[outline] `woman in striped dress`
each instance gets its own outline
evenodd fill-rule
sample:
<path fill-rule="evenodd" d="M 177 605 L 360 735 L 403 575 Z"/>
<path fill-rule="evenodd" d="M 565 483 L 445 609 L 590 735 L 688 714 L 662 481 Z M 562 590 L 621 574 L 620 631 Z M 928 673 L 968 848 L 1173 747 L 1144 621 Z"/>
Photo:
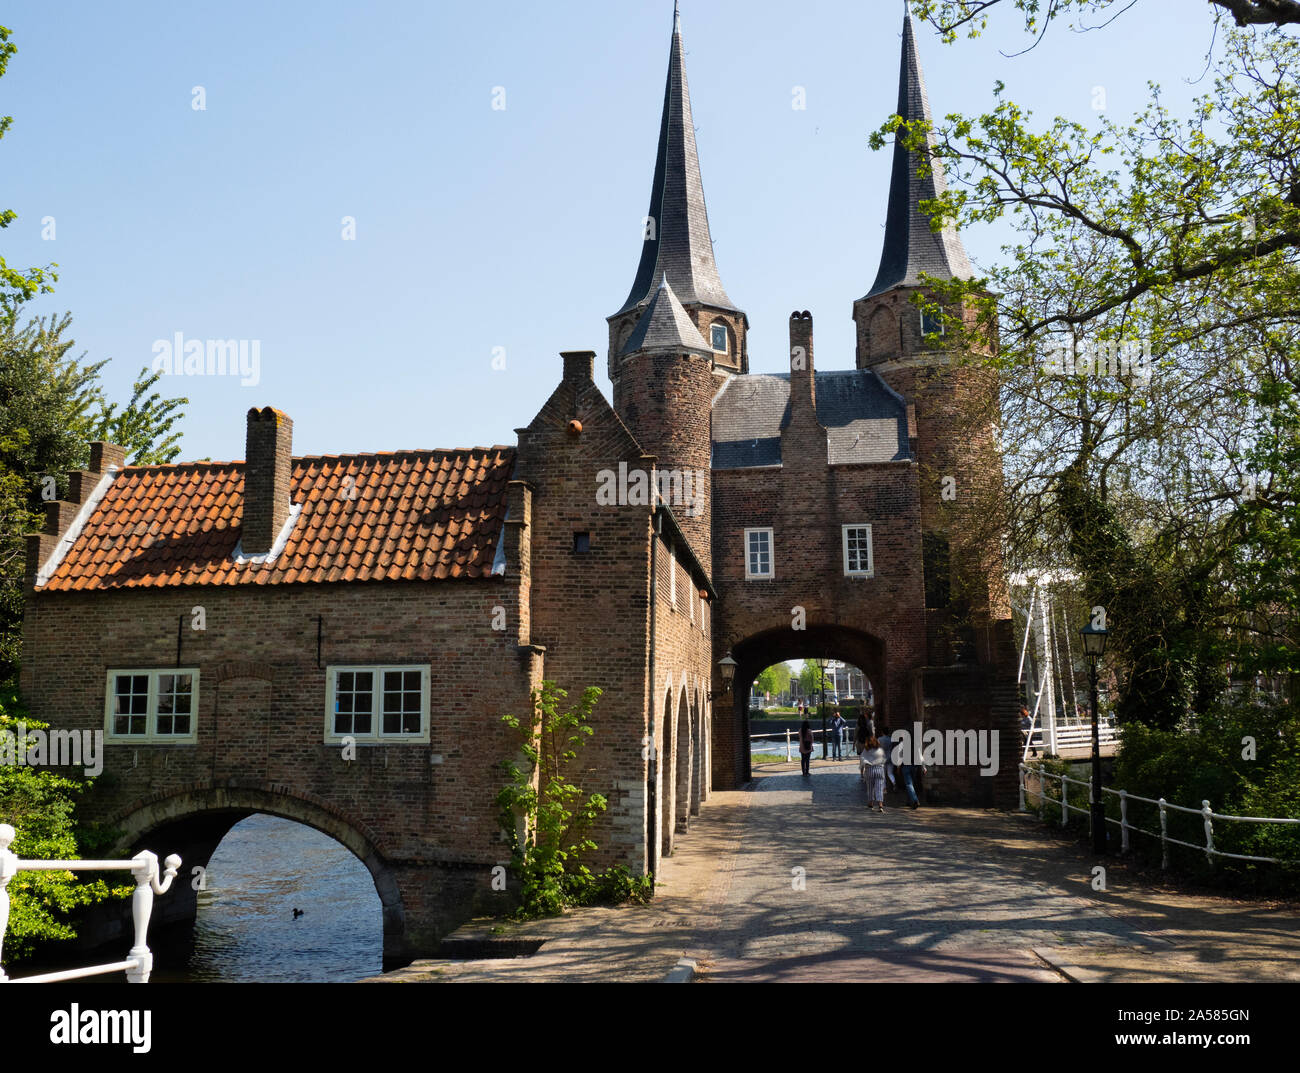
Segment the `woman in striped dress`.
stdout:
<path fill-rule="evenodd" d="M 884 812 L 883 802 L 885 782 L 885 766 L 886 758 L 885 751 L 878 739 L 873 735 L 868 738 L 862 759 L 866 774 L 866 781 L 868 793 L 868 810 L 874 808 L 878 811 Z"/>

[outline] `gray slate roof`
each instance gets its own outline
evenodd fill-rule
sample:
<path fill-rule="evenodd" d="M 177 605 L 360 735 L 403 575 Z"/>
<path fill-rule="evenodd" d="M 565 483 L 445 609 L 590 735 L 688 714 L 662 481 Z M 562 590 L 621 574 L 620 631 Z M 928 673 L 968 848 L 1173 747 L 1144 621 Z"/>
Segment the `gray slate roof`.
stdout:
<path fill-rule="evenodd" d="M 670 275 L 680 300 L 685 304 L 700 303 L 738 312 L 723 288 L 716 268 L 704 197 L 685 70 L 680 24 L 675 14 L 660 134 L 648 216 L 656 222 L 653 238 L 645 240 L 635 281 L 617 316 L 653 296 L 664 273 Z"/>
<path fill-rule="evenodd" d="M 870 370 L 816 372 L 816 406 L 818 422 L 827 429 L 830 463 L 883 462 L 909 459 L 906 410 L 903 400 Z M 781 464 L 780 432 L 790 421 L 790 374 L 750 374 L 733 376 L 714 400 L 712 411 L 712 469 L 732 469 Z"/>
<path fill-rule="evenodd" d="M 640 351 L 654 353 L 683 353 L 712 354 L 711 348 L 683 308 L 665 274 L 654 298 L 639 319 L 622 352 L 624 356 Z"/>
<path fill-rule="evenodd" d="M 918 286 L 922 272 L 939 279 L 970 279 L 974 273 L 956 229 L 949 226 L 938 234 L 930 230 L 928 218 L 918 207 L 922 201 L 932 199 L 947 189 L 941 164 L 936 160 L 930 174 L 923 179 L 917 176 L 918 154 L 906 150 L 896 135 L 884 244 L 877 277 L 866 298 L 900 286 Z M 922 71 L 917 53 L 911 18 L 909 13 L 904 20 L 899 96 L 897 112 L 905 121 L 930 120 L 931 114 Z M 932 132 L 927 141 L 934 145 Z"/>

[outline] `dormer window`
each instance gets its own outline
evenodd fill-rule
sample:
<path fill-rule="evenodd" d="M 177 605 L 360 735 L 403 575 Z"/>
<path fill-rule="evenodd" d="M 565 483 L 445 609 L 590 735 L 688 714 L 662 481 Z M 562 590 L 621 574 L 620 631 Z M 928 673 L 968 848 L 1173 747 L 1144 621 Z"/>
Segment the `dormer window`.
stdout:
<path fill-rule="evenodd" d="M 728 351 L 728 336 L 726 324 L 720 323 L 714 323 L 711 327 L 711 345 L 714 352 L 726 354 Z"/>

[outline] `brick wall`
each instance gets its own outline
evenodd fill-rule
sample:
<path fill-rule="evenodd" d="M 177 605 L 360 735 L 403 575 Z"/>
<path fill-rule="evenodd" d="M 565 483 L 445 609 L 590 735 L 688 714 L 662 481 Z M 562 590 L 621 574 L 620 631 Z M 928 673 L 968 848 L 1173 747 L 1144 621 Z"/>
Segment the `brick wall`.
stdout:
<path fill-rule="evenodd" d="M 603 690 L 592 721 L 595 732 L 581 751 L 587 769 L 579 783 L 585 791 L 605 793 L 610 806 L 591 835 L 600 848 L 595 865 L 621 861 L 638 873 L 645 868 L 645 801 L 647 765 L 642 741 L 652 732 L 648 719 L 650 505 L 599 505 L 597 491 L 600 471 L 649 465 L 641 450 L 591 379 L 592 353 L 567 354 L 564 379 L 519 438 L 519 476 L 533 487 L 531 622 L 533 643 L 545 647 L 544 674 L 577 700 L 587 686 Z M 588 534 L 588 551 L 575 551 L 575 534 Z"/>
<path fill-rule="evenodd" d="M 504 607 L 509 623 L 517 623 L 522 578 L 516 573 L 491 580 L 260 586 L 36 594 L 27 601 L 22 687 L 35 716 L 59 728 L 103 728 L 108 670 L 176 667 L 178 622 L 181 627 L 180 666 L 198 667 L 197 744 L 108 743 L 105 772 L 86 799 L 84 816 L 128 828 L 131 814 L 174 796 L 227 787 L 256 789 L 292 816 L 295 802 L 306 802 L 366 836 L 392 873 L 401 876 L 407 947 L 427 951 L 440 933 L 478 905 L 491 906 L 490 867 L 508 858 L 493 799 L 502 782 L 495 766 L 516 747 L 500 716 L 527 711 L 530 687 L 539 669 L 513 629 L 493 630 L 494 608 Z M 430 744 L 357 745 L 355 761 L 343 761 L 340 746 L 325 744 L 327 666 L 350 663 L 424 664 L 430 666 Z M 445 887 L 455 876 L 456 899 L 429 899 L 425 891 Z M 191 629 L 194 607 L 204 608 L 205 630 Z M 321 617 L 321 667 L 317 665 L 317 616 Z"/>
<path fill-rule="evenodd" d="M 910 716 L 909 672 L 925 663 L 924 595 L 920 535 L 920 504 L 917 466 L 909 462 L 831 466 L 827 461 L 826 432 L 817 422 L 811 396 L 813 364 L 811 319 L 800 316 L 791 320 L 791 345 L 804 347 L 808 373 L 792 373 L 791 420 L 782 434 L 782 466 L 714 472 L 714 580 L 722 599 L 714 635 L 717 652 L 740 651 L 750 639 L 762 638 L 761 657 L 770 662 L 816 655 L 844 658 L 860 666 L 873 683 L 882 718 L 896 721 Z M 737 672 L 735 710 L 715 724 L 714 779 L 721 785 L 734 786 L 744 779 L 748 750 L 743 710 L 749 687 L 743 676 L 762 667 Z M 842 525 L 871 524 L 874 577 L 847 577 L 843 572 Z M 773 579 L 746 579 L 744 529 L 773 528 Z M 805 630 L 795 630 L 795 607 L 803 608 Z"/>

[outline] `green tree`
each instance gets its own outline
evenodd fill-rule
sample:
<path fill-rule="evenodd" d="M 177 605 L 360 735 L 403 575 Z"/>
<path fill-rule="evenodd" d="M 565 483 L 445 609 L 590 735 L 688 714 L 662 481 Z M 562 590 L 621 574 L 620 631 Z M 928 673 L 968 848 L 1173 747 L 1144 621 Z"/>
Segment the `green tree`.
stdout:
<path fill-rule="evenodd" d="M 805 660 L 799 672 L 798 679 L 804 694 L 811 703 L 819 703 L 824 688 L 829 689 L 831 685 L 831 676 L 826 673 L 822 664 L 815 660 Z"/>
<path fill-rule="evenodd" d="M 13 320 L 17 309 L 22 303 L 38 294 L 50 292 L 52 282 L 56 281 L 55 265 L 24 270 L 13 269 L 0 255 L 0 322 Z M 10 40 L 11 30 L 0 25 L 0 78 L 6 73 L 9 61 L 18 50 Z M 0 210 L 0 229 L 7 228 L 17 216 L 12 210 Z M 13 122 L 13 116 L 0 116 L 0 140 L 7 133 Z"/>
<path fill-rule="evenodd" d="M 935 226 L 1011 222 L 1017 236 L 982 279 L 933 284 L 921 302 L 944 320 L 951 346 L 998 373 L 1007 514 L 982 513 L 1009 530 L 1007 553 L 1012 571 L 1071 563 L 1091 604 L 1106 607 L 1115 655 L 1124 672 L 1120 714 L 1166 727 L 1211 703 L 1227 684 L 1224 667 L 1296 673 L 1297 594 L 1295 397 L 1300 331 L 1300 43 L 1281 30 L 1227 30 L 1214 66 L 1214 86 L 1184 118 L 1170 115 L 1154 85 L 1152 103 L 1128 124 L 1101 118 L 1094 129 L 1060 118 L 1044 126 L 997 91 L 995 109 L 980 117 L 949 115 L 931 129 L 893 117 L 871 139 L 879 147 L 896 131 L 928 167 L 931 155 L 943 164 L 951 186 L 929 205 Z M 923 3 L 917 12 L 978 33 L 987 4 Z M 1111 4 L 1014 1 L 1039 30 L 1068 9 L 1101 11 Z M 987 412 L 966 414 L 971 434 L 1000 416 Z M 997 356 L 979 353 L 991 329 L 1001 338 Z M 1105 370 L 1083 368 L 1099 357 Z"/>
<path fill-rule="evenodd" d="M 1027 32 L 1041 37 L 1051 22 L 1072 13 L 1104 15 L 1108 23 L 1135 5 L 1135 0 L 999 0 L 912 0 L 911 6 L 915 16 L 932 23 L 950 43 L 962 29 L 971 37 L 976 37 L 986 28 L 989 13 L 1001 5 L 1022 12 Z M 1300 0 L 1205 0 L 1208 12 L 1218 18 L 1227 15 L 1239 26 L 1281 26 L 1300 23 Z"/>
<path fill-rule="evenodd" d="M 73 817 L 76 798 L 90 783 L 56 775 L 49 770 L 4 763 L 0 765 L 0 819 L 16 828 L 17 837 L 10 849 L 21 858 L 69 860 L 82 856 Z M 20 872 L 8 885 L 11 901 L 9 928 L 4 937 L 4 964 L 11 965 L 28 957 L 41 942 L 75 937 L 72 914 L 81 907 L 113 897 L 127 896 L 132 887 L 111 887 L 102 880 L 80 880 L 69 872 Z M 29 731 L 44 729 L 46 725 L 31 718 L 11 687 L 0 687 L 0 732 L 25 753 L 26 743 L 23 726 Z"/>
<path fill-rule="evenodd" d="M 180 433 L 177 429 L 187 398 L 165 399 L 155 388 L 161 374 L 143 369 L 125 406 L 108 401 L 98 378 L 106 362 L 88 363 L 70 353 L 76 342 L 66 336 L 71 317 L 59 317 L 39 318 L 20 325 L 15 319 L 0 321 L 0 682 L 11 678 L 19 658 L 24 590 L 25 534 L 39 530 L 44 524 L 44 499 L 63 497 L 67 492 L 67 473 L 89 465 L 89 442 L 105 439 L 125 447 L 131 464 L 155 464 L 171 461 L 179 452 Z"/>
<path fill-rule="evenodd" d="M 762 692 L 769 694 L 774 698 L 788 690 L 791 677 L 789 666 L 781 662 L 764 669 L 755 679 L 755 687 Z"/>

